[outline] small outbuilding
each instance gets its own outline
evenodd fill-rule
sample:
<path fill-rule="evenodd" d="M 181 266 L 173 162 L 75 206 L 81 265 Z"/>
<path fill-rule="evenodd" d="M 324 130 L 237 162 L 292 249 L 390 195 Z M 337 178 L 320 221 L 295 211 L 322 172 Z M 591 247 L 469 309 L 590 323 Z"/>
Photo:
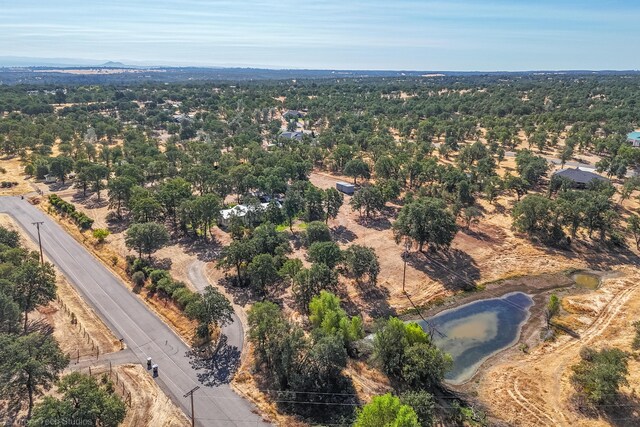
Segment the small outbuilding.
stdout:
<path fill-rule="evenodd" d="M 598 181 L 608 182 L 610 181 L 606 178 L 593 172 L 581 169 L 576 167 L 577 168 L 571 168 L 563 169 L 554 173 L 553 177 L 563 178 L 572 182 L 575 188 L 584 188 L 591 182 L 595 180 Z"/>
<path fill-rule="evenodd" d="M 354 184 L 343 182 L 337 182 L 336 185 L 336 189 L 348 195 L 353 195 L 355 191 L 355 187 Z"/>
<path fill-rule="evenodd" d="M 629 133 L 627 136 L 627 142 L 631 144 L 634 147 L 640 147 L 640 131 L 636 131 Z"/>

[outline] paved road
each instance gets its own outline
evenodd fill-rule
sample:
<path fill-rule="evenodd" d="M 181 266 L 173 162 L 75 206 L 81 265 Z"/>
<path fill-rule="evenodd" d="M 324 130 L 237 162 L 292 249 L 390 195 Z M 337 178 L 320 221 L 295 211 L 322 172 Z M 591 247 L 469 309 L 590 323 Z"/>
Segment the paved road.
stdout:
<path fill-rule="evenodd" d="M 44 251 L 96 311 L 116 335 L 122 338 L 141 364 L 146 365 L 147 356 L 159 365 L 159 376 L 156 381 L 160 386 L 186 413 L 190 414 L 189 400 L 182 396 L 197 385 L 201 387 L 194 395 L 195 412 L 197 424 L 201 426 L 252 426 L 265 425 L 251 404 L 234 393 L 226 382 L 231 370 L 227 359 L 239 358 L 239 350 L 230 345 L 224 346 L 217 352 L 218 356 L 206 362 L 189 355 L 190 348 L 135 295 L 122 284 L 119 279 L 98 261 L 51 219 L 38 209 L 18 197 L 0 197 L 0 210 L 14 217 L 33 239 L 37 241 L 37 233 L 33 221 L 44 221 L 41 230 Z"/>

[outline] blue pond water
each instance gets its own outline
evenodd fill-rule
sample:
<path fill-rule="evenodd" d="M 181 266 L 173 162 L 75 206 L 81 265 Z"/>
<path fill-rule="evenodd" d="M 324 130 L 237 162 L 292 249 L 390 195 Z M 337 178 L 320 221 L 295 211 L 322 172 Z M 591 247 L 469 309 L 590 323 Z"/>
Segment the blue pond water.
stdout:
<path fill-rule="evenodd" d="M 460 384 L 471 378 L 483 361 L 492 355 L 514 344 L 518 340 L 522 324 L 529 318 L 529 309 L 534 302 L 528 295 L 521 292 L 514 292 L 501 297 L 476 301 L 456 308 L 444 311 L 428 319 L 428 323 L 442 333 L 443 337 L 437 333 L 433 334 L 434 343 L 442 350 L 452 355 L 454 365 L 452 370 L 448 372 L 445 378 L 449 383 Z M 428 327 L 424 321 L 420 321 L 421 326 L 428 331 Z"/>

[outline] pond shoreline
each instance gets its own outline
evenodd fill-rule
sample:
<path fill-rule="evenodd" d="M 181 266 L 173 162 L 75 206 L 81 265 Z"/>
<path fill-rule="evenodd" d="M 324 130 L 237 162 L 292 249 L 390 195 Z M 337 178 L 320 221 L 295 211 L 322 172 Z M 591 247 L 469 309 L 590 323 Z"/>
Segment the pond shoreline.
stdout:
<path fill-rule="evenodd" d="M 530 296 L 534 303 L 529 308 L 529 314 L 520 326 L 518 335 L 514 342 L 484 359 L 469 378 L 459 383 L 447 383 L 447 387 L 460 392 L 467 391 L 474 380 L 497 358 L 502 357 L 509 351 L 515 351 L 514 347 L 521 344 L 531 347 L 540 341 L 540 332 L 544 326 L 544 320 L 541 314 L 550 294 L 555 291 L 567 295 L 587 293 L 592 291 L 578 287 L 572 277 L 577 273 L 583 272 L 597 275 L 603 279 L 619 273 L 614 271 L 598 271 L 587 269 L 581 269 L 536 275 L 522 276 L 498 280 L 487 284 L 484 290 L 468 293 L 458 294 L 446 299 L 442 304 L 422 310 L 419 314 L 411 313 L 400 316 L 404 321 L 418 321 L 432 317 L 442 312 L 460 307 L 476 301 L 497 298 L 501 298 L 510 293 L 521 292 Z"/>

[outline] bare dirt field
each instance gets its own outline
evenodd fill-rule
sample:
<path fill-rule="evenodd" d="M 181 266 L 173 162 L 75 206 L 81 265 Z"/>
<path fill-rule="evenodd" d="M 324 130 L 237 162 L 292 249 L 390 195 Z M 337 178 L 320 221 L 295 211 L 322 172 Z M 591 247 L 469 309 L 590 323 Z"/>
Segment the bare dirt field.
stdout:
<path fill-rule="evenodd" d="M 515 276 L 534 275 L 541 273 L 556 273 L 572 268 L 593 268 L 607 264 L 609 255 L 585 248 L 576 248 L 575 252 L 569 251 L 555 251 L 543 246 L 536 246 L 527 240 L 515 235 L 510 228 L 511 219 L 506 213 L 516 199 L 506 195 L 493 205 L 481 201 L 484 215 L 479 224 L 472 225 L 469 230 L 461 229 L 455 238 L 449 252 L 442 254 L 422 254 L 413 248 L 408 258 L 405 289 L 415 305 L 421 306 L 463 290 L 466 285 L 474 284 L 479 285 Z M 402 291 L 403 264 L 402 255 L 404 247 L 395 243 L 390 221 L 385 218 L 396 213 L 397 207 L 391 206 L 383 217 L 369 220 L 363 219 L 348 206 L 350 196 L 345 196 L 345 203 L 341 208 L 337 219 L 328 221 L 338 242 L 346 246 L 355 243 L 372 247 L 378 255 L 381 268 L 378 281 L 378 289 L 359 289 L 349 285 L 349 297 L 355 301 L 361 311 L 375 314 L 390 308 L 400 313 L 414 307 Z M 312 173 L 310 179 L 313 184 L 321 188 L 333 187 L 344 177 L 336 177 L 323 173 Z"/>

